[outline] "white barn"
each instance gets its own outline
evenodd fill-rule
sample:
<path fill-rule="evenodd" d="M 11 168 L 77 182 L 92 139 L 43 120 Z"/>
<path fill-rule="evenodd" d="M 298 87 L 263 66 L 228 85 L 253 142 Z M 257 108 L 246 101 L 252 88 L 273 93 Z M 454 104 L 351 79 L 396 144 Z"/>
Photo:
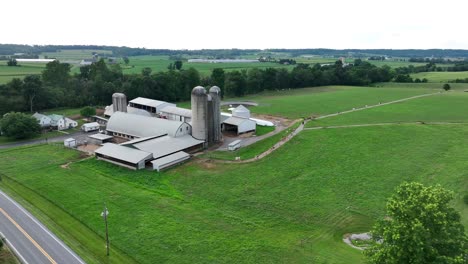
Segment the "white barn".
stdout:
<path fill-rule="evenodd" d="M 243 118 L 232 116 L 223 121 L 222 126 L 223 130 L 226 131 L 234 131 L 238 134 L 240 134 L 256 130 L 256 122 L 247 118 Z"/>
<path fill-rule="evenodd" d="M 173 121 L 157 118 L 138 115 L 121 112 L 115 112 L 109 119 L 107 126 L 107 133 L 115 136 L 130 139 L 155 136 L 161 136 L 168 135 L 172 137 L 180 137 L 186 135 L 191 135 L 191 128 L 190 124 L 183 122 Z"/>

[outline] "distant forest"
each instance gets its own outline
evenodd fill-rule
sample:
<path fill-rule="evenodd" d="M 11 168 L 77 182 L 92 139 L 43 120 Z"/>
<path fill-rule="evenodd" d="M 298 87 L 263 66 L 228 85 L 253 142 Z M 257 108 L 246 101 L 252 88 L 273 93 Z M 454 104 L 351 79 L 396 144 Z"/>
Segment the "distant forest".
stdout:
<path fill-rule="evenodd" d="M 430 49 L 426 50 L 420 49 L 345 49 L 341 50 L 333 49 L 268 49 L 264 50 L 256 49 L 217 49 L 185 50 L 153 49 L 91 45 L 32 45 L 0 44 L 0 55 L 12 55 L 15 53 L 22 53 L 34 55 L 38 55 L 43 52 L 55 52 L 59 50 L 93 49 L 96 50 L 109 50 L 113 52 L 113 56 L 165 55 L 170 56 L 181 56 L 185 55 L 192 56 L 200 56 L 218 58 L 232 58 L 245 55 L 276 53 L 288 53 L 294 57 L 304 55 L 333 56 L 333 57 L 346 56 L 360 57 L 371 56 L 406 57 L 419 58 L 431 57 L 444 58 L 468 58 L 468 50 L 452 49 Z"/>

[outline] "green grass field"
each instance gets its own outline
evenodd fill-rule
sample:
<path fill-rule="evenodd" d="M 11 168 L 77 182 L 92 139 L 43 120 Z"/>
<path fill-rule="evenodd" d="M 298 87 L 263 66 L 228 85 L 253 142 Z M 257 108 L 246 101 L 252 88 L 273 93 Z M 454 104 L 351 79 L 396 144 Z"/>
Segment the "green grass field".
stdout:
<path fill-rule="evenodd" d="M 438 183 L 457 192 L 454 206 L 463 213 L 463 222 L 466 227 L 468 209 L 462 202 L 462 194 L 468 187 L 465 172 L 468 168 L 465 158 L 468 147 L 468 137 L 459 136 L 468 133 L 468 126 L 426 126 L 409 125 L 396 127 L 383 127 L 305 131 L 267 158 L 255 163 L 225 165 L 191 163 L 165 173 L 126 170 L 94 159 L 72 164 L 67 170 L 58 166 L 76 158 L 76 152 L 59 147 L 43 145 L 30 149 L 0 151 L 0 166 L 4 174 L 36 192 L 80 221 L 102 237 L 104 233 L 100 213 L 103 201 L 107 202 L 110 213 L 110 230 L 112 245 L 142 263 L 166 262 L 171 263 L 205 263 L 210 262 L 269 263 L 362 263 L 362 253 L 343 244 L 340 238 L 346 233 L 367 231 L 376 219 L 383 216 L 385 200 L 399 183 L 405 180 L 415 180 L 430 184 Z"/>
<path fill-rule="evenodd" d="M 14 67 L 6 65 L 6 61 L 0 61 L 0 84 L 2 84 L 6 83 L 10 81 L 14 78 L 18 78 L 23 79 L 26 75 L 37 74 L 41 74 L 44 68 L 45 68 L 45 64 L 43 63 L 18 63 L 19 66 Z"/>
<path fill-rule="evenodd" d="M 466 71 L 464 72 L 423 72 L 414 74 L 410 74 L 413 79 L 417 78 L 421 79 L 426 78 L 430 82 L 442 83 L 452 81 L 458 79 L 464 79 L 468 78 L 468 72 Z"/>
<path fill-rule="evenodd" d="M 319 120 L 312 121 L 307 124 L 309 127 L 316 126 L 346 125 L 361 124 L 390 123 L 419 122 L 468 122 L 468 93 L 456 91 L 452 92 L 446 92 L 428 97 L 420 98 L 408 101 L 374 108 Z"/>
<path fill-rule="evenodd" d="M 325 87 L 318 87 L 262 93 L 257 95 L 247 96 L 240 98 L 228 99 L 227 100 L 256 101 L 260 106 L 249 108 L 253 113 L 280 116 L 295 119 L 297 118 L 328 114 L 368 105 L 378 104 L 380 102 L 386 102 L 422 94 L 434 92 L 433 89 L 422 86 L 418 88 L 408 87 L 362 87 L 340 86 L 329 86 Z"/>

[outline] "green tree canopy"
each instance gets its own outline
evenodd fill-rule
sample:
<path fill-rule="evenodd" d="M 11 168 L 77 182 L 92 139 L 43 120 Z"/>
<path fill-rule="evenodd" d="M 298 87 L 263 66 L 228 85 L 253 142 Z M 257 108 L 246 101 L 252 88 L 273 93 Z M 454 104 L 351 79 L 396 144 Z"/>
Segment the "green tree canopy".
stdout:
<path fill-rule="evenodd" d="M 15 59 L 9 59 L 7 63 L 7 66 L 19 66 L 17 64 L 17 60 Z"/>
<path fill-rule="evenodd" d="M 418 264 L 441 263 L 465 263 L 468 244 L 467 236 L 465 235 L 464 228 L 460 221 L 460 214 L 448 205 L 453 198 L 453 193 L 438 185 L 426 187 L 419 183 L 404 183 L 397 188 L 396 194 L 391 197 L 386 206 L 387 215 L 385 219 L 377 223 L 371 231 L 375 245 L 366 250 L 365 253 L 371 263 L 385 264 L 410 263 Z"/>
<path fill-rule="evenodd" d="M 29 138 L 41 132 L 41 128 L 36 119 L 28 115 L 22 113 L 14 112 L 10 112 L 3 117 L 0 121 L 0 126 L 2 133 L 6 136 L 14 138 L 19 139 Z"/>
<path fill-rule="evenodd" d="M 89 117 L 95 115 L 96 115 L 96 109 L 94 107 L 88 106 L 80 110 L 80 112 L 81 116 L 85 117 Z"/>
<path fill-rule="evenodd" d="M 450 90 L 451 88 L 452 87 L 448 84 L 446 82 L 443 86 L 443 89 L 446 91 Z"/>

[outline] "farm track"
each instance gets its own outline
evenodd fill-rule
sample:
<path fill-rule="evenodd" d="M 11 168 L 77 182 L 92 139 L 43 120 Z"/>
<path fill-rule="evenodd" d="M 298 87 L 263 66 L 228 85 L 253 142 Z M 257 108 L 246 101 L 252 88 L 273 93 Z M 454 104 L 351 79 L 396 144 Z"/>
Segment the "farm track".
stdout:
<path fill-rule="evenodd" d="M 316 120 L 323 119 L 340 115 L 374 108 L 387 105 L 398 103 L 420 98 L 442 94 L 442 92 L 432 93 L 419 95 L 405 98 L 383 103 L 375 104 L 377 105 L 367 105 L 364 107 L 358 108 L 354 108 L 350 110 L 340 112 L 326 115 L 322 116 L 312 119 L 308 119 L 304 120 L 300 126 L 294 131 L 287 136 L 283 138 L 269 149 L 253 158 L 249 159 L 236 161 L 228 160 L 220 160 L 212 159 L 211 161 L 218 163 L 247 163 L 254 162 L 263 158 L 267 156 L 282 146 L 303 130 L 313 130 L 329 128 L 334 128 L 357 127 L 374 126 L 378 125 L 382 126 L 384 125 L 388 125 L 405 124 L 403 123 L 391 123 L 369 124 L 352 125 L 342 126 L 319 127 L 313 128 L 305 128 L 305 125 L 312 120 Z M 427 124 L 468 124 L 468 123 L 453 123 L 435 122 L 430 123 L 424 123 Z M 415 122 L 413 123 L 407 123 L 410 124 L 423 124 L 420 122 Z M 208 159 L 202 159 L 205 160 L 210 160 Z"/>

